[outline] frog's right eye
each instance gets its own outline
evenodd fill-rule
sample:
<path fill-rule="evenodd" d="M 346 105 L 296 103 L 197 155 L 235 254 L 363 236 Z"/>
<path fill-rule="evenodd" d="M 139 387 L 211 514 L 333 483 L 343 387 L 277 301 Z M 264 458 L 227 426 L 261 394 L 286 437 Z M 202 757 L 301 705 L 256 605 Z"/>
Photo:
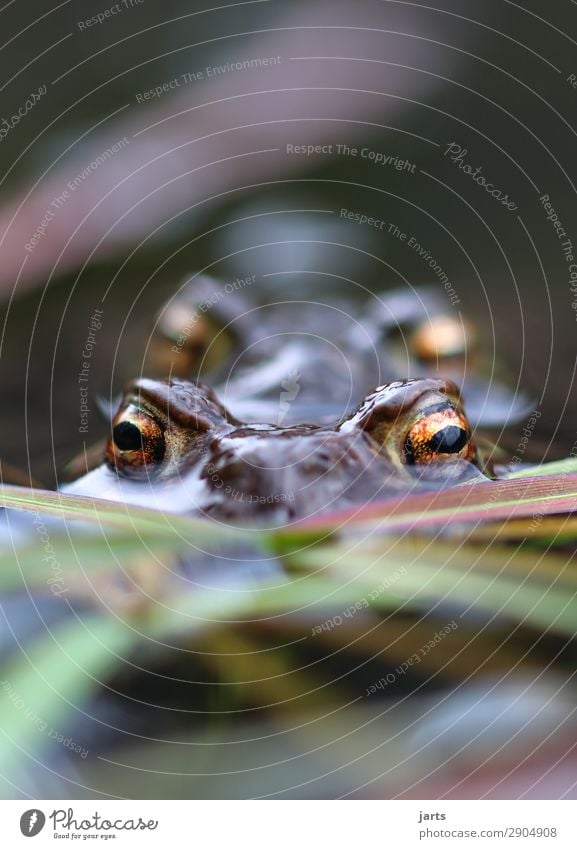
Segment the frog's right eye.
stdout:
<path fill-rule="evenodd" d="M 474 349 L 475 335 L 472 326 L 453 316 L 440 314 L 429 318 L 417 327 L 412 333 L 409 339 L 409 347 L 412 354 L 424 363 L 434 365 L 446 360 L 453 360 L 465 357 L 470 350 Z"/>
<path fill-rule="evenodd" d="M 413 423 L 406 436 L 403 448 L 403 462 L 410 465 L 420 464 L 459 458 L 474 462 L 476 457 L 476 452 L 471 437 L 471 430 L 464 413 L 449 402 L 433 404 L 421 410 L 419 417 Z"/>
<path fill-rule="evenodd" d="M 109 465 L 113 468 L 129 474 L 148 474 L 161 464 L 164 458 L 166 449 L 165 434 L 163 429 L 154 417 L 131 405 L 120 410 L 112 423 L 112 433 L 106 448 L 106 459 Z"/>

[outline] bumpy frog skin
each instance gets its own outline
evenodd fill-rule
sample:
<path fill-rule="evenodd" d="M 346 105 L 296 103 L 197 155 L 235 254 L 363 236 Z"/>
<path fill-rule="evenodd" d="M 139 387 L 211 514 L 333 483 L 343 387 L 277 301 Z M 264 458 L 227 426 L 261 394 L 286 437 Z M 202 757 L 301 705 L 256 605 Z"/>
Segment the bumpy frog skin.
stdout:
<path fill-rule="evenodd" d="M 129 385 L 113 422 L 104 464 L 64 489 L 71 492 L 156 507 L 168 511 L 204 514 L 221 520 L 283 522 L 315 516 L 328 511 L 412 491 L 485 479 L 456 385 L 438 377 L 395 382 L 379 387 L 367 396 L 354 413 L 331 425 L 294 425 L 286 427 L 271 424 L 243 423 L 233 417 L 208 387 L 183 380 L 157 381 L 142 379 Z"/>

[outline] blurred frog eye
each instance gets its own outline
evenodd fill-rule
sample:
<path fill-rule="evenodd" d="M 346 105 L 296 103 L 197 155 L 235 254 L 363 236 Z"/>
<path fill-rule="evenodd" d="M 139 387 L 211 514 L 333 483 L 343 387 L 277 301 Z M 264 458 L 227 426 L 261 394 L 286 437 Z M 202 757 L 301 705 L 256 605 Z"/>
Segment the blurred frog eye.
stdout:
<path fill-rule="evenodd" d="M 403 448 L 403 461 L 408 464 L 420 464 L 456 458 L 474 461 L 476 454 L 471 438 L 470 426 L 464 414 L 449 402 L 445 402 L 424 408 L 407 433 Z"/>
<path fill-rule="evenodd" d="M 471 326 L 452 316 L 441 315 L 432 317 L 416 329 L 411 335 L 409 342 L 411 351 L 423 362 L 435 363 L 446 358 L 453 358 L 464 357 L 474 345 L 474 332 Z"/>
<path fill-rule="evenodd" d="M 112 423 L 112 433 L 106 448 L 106 457 L 108 465 L 123 472 L 138 474 L 146 474 L 161 464 L 164 458 L 166 448 L 164 431 L 153 417 L 132 406 L 127 406 L 119 411 Z"/>
<path fill-rule="evenodd" d="M 182 298 L 177 298 L 165 307 L 159 317 L 149 353 L 149 365 L 155 372 L 163 374 L 169 372 L 174 375 L 186 376 L 198 370 L 202 372 L 208 371 L 217 366 L 228 356 L 233 346 L 233 339 L 230 331 L 221 327 L 218 322 L 211 317 L 198 306 Z"/>

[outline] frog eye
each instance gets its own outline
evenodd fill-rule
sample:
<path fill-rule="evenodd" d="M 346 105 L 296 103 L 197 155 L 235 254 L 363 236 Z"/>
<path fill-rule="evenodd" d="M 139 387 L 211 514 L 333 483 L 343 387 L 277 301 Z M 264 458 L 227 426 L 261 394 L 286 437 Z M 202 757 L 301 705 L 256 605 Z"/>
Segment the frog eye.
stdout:
<path fill-rule="evenodd" d="M 471 438 L 471 430 L 465 415 L 448 401 L 424 408 L 407 433 L 403 448 L 403 461 L 411 465 L 458 458 L 474 461 L 476 454 Z"/>
<path fill-rule="evenodd" d="M 167 305 L 159 316 L 148 356 L 148 364 L 155 372 L 184 376 L 196 371 L 209 371 L 219 365 L 231 352 L 233 345 L 233 335 L 229 328 L 223 328 L 217 319 L 202 311 L 202 304 L 200 307 L 181 298 Z"/>
<path fill-rule="evenodd" d="M 164 430 L 152 416 L 144 413 L 131 405 L 121 410 L 114 419 L 112 423 L 112 433 L 106 449 L 106 458 L 109 465 L 113 468 L 130 473 L 150 473 L 151 469 L 160 465 L 164 457 L 166 448 Z"/>
<path fill-rule="evenodd" d="M 453 359 L 466 356 L 468 350 L 474 347 L 474 332 L 471 326 L 452 316 L 440 315 L 432 317 L 423 323 L 414 330 L 409 340 L 410 348 L 416 357 L 423 362 L 434 364 L 440 360 Z"/>

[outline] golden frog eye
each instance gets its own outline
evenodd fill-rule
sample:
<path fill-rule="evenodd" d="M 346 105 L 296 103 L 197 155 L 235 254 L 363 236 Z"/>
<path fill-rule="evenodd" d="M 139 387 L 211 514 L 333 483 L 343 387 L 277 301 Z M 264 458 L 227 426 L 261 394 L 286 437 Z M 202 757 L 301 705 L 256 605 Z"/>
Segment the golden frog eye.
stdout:
<path fill-rule="evenodd" d="M 471 438 L 470 426 L 464 414 L 447 401 L 423 409 L 419 417 L 410 428 L 405 439 L 403 450 L 403 461 L 408 464 L 419 464 L 458 458 L 474 461 L 476 454 Z"/>
<path fill-rule="evenodd" d="M 112 421 L 112 435 L 108 442 L 106 450 L 106 458 L 109 465 L 124 472 L 147 474 L 162 463 L 166 449 L 164 430 L 153 417 L 131 406 L 122 409 Z"/>
<path fill-rule="evenodd" d="M 147 369 L 160 374 L 169 372 L 174 375 L 183 376 L 199 371 L 204 372 L 209 371 L 223 362 L 232 350 L 234 340 L 231 331 L 222 327 L 217 318 L 213 318 L 203 312 L 201 307 L 182 298 L 177 298 L 165 307 L 159 317 L 147 357 Z"/>
<path fill-rule="evenodd" d="M 424 362 L 434 363 L 442 360 L 463 357 L 474 347 L 474 331 L 470 324 L 465 324 L 453 316 L 439 315 L 431 318 L 415 329 L 410 338 L 410 348 L 417 358 Z"/>

